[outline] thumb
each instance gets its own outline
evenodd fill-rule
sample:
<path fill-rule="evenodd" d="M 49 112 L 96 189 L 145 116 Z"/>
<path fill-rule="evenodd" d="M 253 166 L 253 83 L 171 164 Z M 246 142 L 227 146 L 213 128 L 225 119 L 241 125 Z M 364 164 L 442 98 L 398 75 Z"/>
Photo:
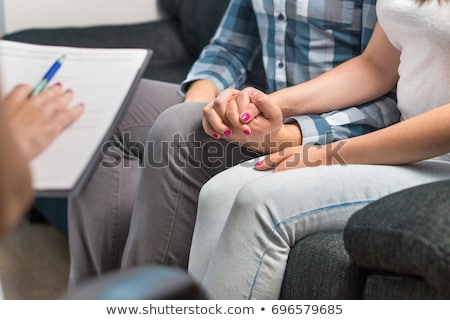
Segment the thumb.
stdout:
<path fill-rule="evenodd" d="M 253 104 L 258 108 L 265 118 L 270 120 L 282 117 L 282 114 L 280 109 L 275 103 L 270 96 L 260 91 L 256 90 L 255 90 L 250 93 L 250 98 Z"/>

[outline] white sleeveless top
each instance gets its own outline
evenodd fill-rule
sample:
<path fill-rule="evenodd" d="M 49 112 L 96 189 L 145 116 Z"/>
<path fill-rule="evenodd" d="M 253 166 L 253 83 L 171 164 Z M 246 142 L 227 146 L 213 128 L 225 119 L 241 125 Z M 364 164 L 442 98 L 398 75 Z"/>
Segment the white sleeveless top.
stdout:
<path fill-rule="evenodd" d="M 400 78 L 397 91 L 398 105 L 403 119 L 407 119 L 436 107 L 450 103 L 450 3 L 446 2 L 439 5 L 437 0 L 432 1 L 421 6 L 417 4 L 415 0 L 378 0 L 377 5 L 378 20 L 394 47 L 401 51 L 401 61 L 399 69 Z"/>

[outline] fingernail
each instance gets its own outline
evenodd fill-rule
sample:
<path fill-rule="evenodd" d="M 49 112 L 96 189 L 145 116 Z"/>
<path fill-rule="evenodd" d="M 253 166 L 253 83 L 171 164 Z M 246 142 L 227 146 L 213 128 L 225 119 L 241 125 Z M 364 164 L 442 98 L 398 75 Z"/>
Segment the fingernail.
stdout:
<path fill-rule="evenodd" d="M 73 94 L 73 90 L 72 89 L 68 89 L 64 92 L 67 94 Z"/>
<path fill-rule="evenodd" d="M 263 161 L 261 160 L 259 161 L 255 164 L 255 167 L 258 167 L 262 165 L 263 163 Z"/>
<path fill-rule="evenodd" d="M 213 138 L 217 140 L 220 139 L 220 135 L 216 133 L 214 133 L 213 136 Z"/>
<path fill-rule="evenodd" d="M 57 87 L 62 87 L 62 83 L 60 82 L 58 82 L 53 85 Z"/>
<path fill-rule="evenodd" d="M 250 120 L 251 116 L 247 113 L 243 113 L 241 116 L 241 118 L 244 122 L 248 122 Z"/>
<path fill-rule="evenodd" d="M 250 135 L 251 133 L 251 131 L 247 129 L 245 130 L 244 131 L 245 136 L 246 135 Z"/>
<path fill-rule="evenodd" d="M 231 130 L 228 129 L 224 131 L 224 133 L 226 136 L 230 136 L 232 134 Z"/>
<path fill-rule="evenodd" d="M 86 107 L 85 103 L 81 103 L 78 105 L 82 108 L 85 108 Z"/>

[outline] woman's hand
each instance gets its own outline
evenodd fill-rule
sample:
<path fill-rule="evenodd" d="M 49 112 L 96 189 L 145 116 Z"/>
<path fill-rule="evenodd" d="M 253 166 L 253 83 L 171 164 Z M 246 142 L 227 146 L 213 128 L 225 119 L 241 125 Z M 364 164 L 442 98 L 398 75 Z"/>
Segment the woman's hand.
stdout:
<path fill-rule="evenodd" d="M 214 99 L 205 106 L 203 110 L 202 124 L 204 130 L 207 134 L 215 139 L 219 139 L 225 136 L 231 136 L 232 132 L 231 125 L 226 116 L 227 109 L 230 102 L 240 91 L 233 89 L 227 89 L 222 92 Z"/>
<path fill-rule="evenodd" d="M 262 171 L 272 169 L 276 172 L 300 168 L 321 166 L 326 165 L 335 165 L 339 164 L 342 165 L 346 164 L 340 153 L 341 149 L 345 143 L 344 141 L 339 141 L 334 143 L 322 146 L 312 145 L 297 146 L 284 149 L 283 150 L 269 155 L 255 165 L 255 169 Z"/>
<path fill-rule="evenodd" d="M 68 126 L 81 116 L 84 110 L 84 104 L 79 104 L 72 108 L 68 108 L 69 104 L 73 98 L 73 94 L 71 90 L 64 91 L 59 83 L 30 98 L 32 87 L 25 85 L 18 85 L 8 94 L 2 103 L 2 108 L 5 108 L 5 113 L 12 130 L 12 135 L 16 140 L 21 150 L 29 161 L 41 152 Z"/>
<path fill-rule="evenodd" d="M 300 127 L 296 124 L 284 124 L 282 112 L 276 101 L 269 95 L 263 93 L 255 89 L 251 88 L 245 93 L 249 96 L 250 102 L 247 107 L 241 108 L 243 104 L 236 104 L 235 109 L 240 109 L 236 113 L 240 114 L 240 121 L 245 122 L 248 132 L 241 135 L 235 139 L 242 138 L 239 141 L 241 145 L 257 150 L 264 153 L 272 153 L 283 149 L 289 147 L 300 145 L 302 141 Z M 242 113 L 242 110 L 246 110 L 251 114 L 249 119 L 245 116 L 249 113 Z M 232 102 L 229 106 L 233 106 Z M 238 102 L 239 95 L 236 101 Z"/>

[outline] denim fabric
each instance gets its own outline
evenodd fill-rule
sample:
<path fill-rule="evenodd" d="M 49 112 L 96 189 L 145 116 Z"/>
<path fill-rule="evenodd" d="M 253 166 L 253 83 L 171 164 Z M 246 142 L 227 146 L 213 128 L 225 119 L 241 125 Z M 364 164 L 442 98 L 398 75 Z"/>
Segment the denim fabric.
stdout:
<path fill-rule="evenodd" d="M 450 162 L 429 160 L 405 166 L 384 166 L 364 165 L 328 166 L 299 169 L 276 173 L 255 171 L 247 162 L 219 174 L 207 182 L 200 193 L 199 206 L 190 255 L 189 270 L 205 287 L 213 299 L 278 299 L 288 256 L 291 249 L 299 240 L 313 233 L 321 231 L 342 229 L 351 215 L 371 202 L 384 196 L 409 187 L 450 178 Z"/>
<path fill-rule="evenodd" d="M 129 232 L 122 260 L 122 268 L 126 269 L 136 265 L 151 264 L 166 264 L 187 269 L 190 245 L 194 227 L 198 197 L 201 187 L 214 175 L 243 161 L 256 157 L 256 153 L 227 142 L 223 139 L 217 140 L 213 139 L 204 132 L 201 122 L 201 115 L 205 103 L 181 103 L 172 107 L 161 113 L 149 132 L 147 148 L 143 161 L 145 167 L 141 170 Z"/>

